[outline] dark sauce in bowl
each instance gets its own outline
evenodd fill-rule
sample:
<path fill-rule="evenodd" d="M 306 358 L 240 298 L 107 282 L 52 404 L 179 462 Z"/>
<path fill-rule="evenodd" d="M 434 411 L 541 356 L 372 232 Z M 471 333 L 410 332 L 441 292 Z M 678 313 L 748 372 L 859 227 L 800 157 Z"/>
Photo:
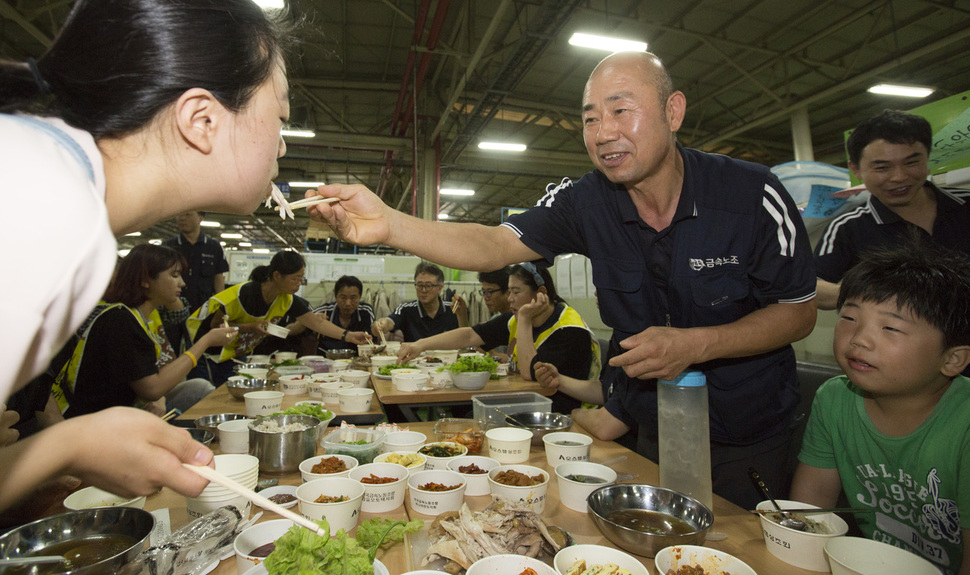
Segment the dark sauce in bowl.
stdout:
<path fill-rule="evenodd" d="M 605 518 L 609 521 L 623 527 L 650 534 L 661 535 L 683 535 L 697 531 L 692 525 L 683 520 L 664 513 L 640 509 L 624 509 L 611 512 Z"/>
<path fill-rule="evenodd" d="M 571 474 L 565 476 L 565 480 L 566 479 L 580 483 L 594 484 L 599 483 L 606 483 L 607 481 L 602 478 L 594 476 L 582 474 Z"/>
<path fill-rule="evenodd" d="M 271 554 L 275 549 L 275 542 L 271 542 L 256 548 L 249 553 L 249 556 L 255 557 L 264 558 Z"/>

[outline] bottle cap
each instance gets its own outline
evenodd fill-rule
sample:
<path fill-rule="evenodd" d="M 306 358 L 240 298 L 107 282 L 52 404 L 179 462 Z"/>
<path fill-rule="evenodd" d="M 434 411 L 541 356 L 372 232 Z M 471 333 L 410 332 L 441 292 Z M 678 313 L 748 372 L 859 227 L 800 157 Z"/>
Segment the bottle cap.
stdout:
<path fill-rule="evenodd" d="M 662 383 L 679 386 L 688 387 L 698 387 L 706 385 L 706 377 L 703 372 L 697 371 L 686 371 L 681 373 L 678 377 L 673 380 L 658 380 Z"/>

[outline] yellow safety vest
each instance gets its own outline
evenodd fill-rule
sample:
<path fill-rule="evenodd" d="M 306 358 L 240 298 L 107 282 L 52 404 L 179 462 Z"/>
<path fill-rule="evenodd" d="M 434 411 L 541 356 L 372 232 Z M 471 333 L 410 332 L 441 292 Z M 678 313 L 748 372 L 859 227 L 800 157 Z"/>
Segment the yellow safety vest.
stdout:
<path fill-rule="evenodd" d="M 251 323 L 267 321 L 275 323 L 284 316 L 291 306 L 293 301 L 293 295 L 284 293 L 276 297 L 263 316 L 253 316 L 246 311 L 239 300 L 239 294 L 242 287 L 253 282 L 245 282 L 231 287 L 211 297 L 208 302 L 193 313 L 186 321 L 190 336 L 194 341 L 203 321 L 207 320 L 220 309 L 225 309 L 225 320 L 232 323 Z M 212 360 L 218 363 L 222 363 L 236 357 L 250 353 L 266 336 L 258 333 L 239 333 L 233 342 L 221 348 L 220 354 L 216 356 L 208 355 Z"/>
<path fill-rule="evenodd" d="M 146 320 L 137 309 L 133 309 L 121 303 L 109 304 L 103 301 L 98 304 L 93 312 L 76 332 L 78 339 L 70 360 L 60 371 L 52 387 L 51 394 L 55 399 L 62 414 L 66 412 L 70 406 L 70 399 L 74 394 L 79 370 L 88 338 L 96 322 L 105 312 L 118 307 L 124 308 L 130 312 L 153 342 L 157 361 L 161 353 L 160 336 L 159 331 L 163 328 L 160 316 L 154 308 Z"/>
<path fill-rule="evenodd" d="M 601 367 L 600 350 L 598 340 L 595 335 L 584 322 L 577 311 L 564 304 L 563 310 L 559 317 L 550 327 L 539 334 L 535 341 L 535 346 L 537 351 L 545 340 L 558 329 L 569 327 L 580 327 L 589 332 L 591 341 L 591 353 L 592 359 L 589 373 L 587 379 L 592 380 L 598 379 Z M 509 321 L 509 345 L 510 361 L 517 361 L 517 352 L 515 344 L 517 329 L 517 319 L 514 314 Z"/>

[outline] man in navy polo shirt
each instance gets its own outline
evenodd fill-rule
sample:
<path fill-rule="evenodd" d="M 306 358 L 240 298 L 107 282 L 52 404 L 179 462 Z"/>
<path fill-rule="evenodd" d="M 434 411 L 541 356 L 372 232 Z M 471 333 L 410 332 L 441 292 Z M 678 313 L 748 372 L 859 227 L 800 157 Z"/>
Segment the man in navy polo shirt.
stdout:
<path fill-rule="evenodd" d="M 557 254 L 575 252 L 590 257 L 602 318 L 613 330 L 610 365 L 623 368 L 616 385 L 627 391 L 626 405 L 643 407 L 636 412 L 639 433 L 656 438 L 656 378 L 671 379 L 689 367 L 705 372 L 709 385 L 714 492 L 740 505 L 753 505 L 761 498 L 747 478 L 747 466 L 754 465 L 769 484 L 786 486 L 786 457 L 798 395 L 792 343 L 810 333 L 815 323 L 815 274 L 809 242 L 796 208 L 784 188 L 766 167 L 683 148 L 675 140 L 685 114 L 687 97 L 674 89 L 663 63 L 652 54 L 628 52 L 609 55 L 593 70 L 582 97 L 584 140 L 595 169 L 574 183 L 568 179 L 550 187 L 536 206 L 496 227 L 444 224 L 416 219 L 388 207 L 362 186 L 322 186 L 318 193 L 341 201 L 313 207 L 313 216 L 326 222 L 345 240 L 364 245 L 385 243 L 451 267 L 487 271 L 515 261 L 552 260 Z"/>
<path fill-rule="evenodd" d="M 828 225 L 815 248 L 816 269 L 818 277 L 818 308 L 835 310 L 841 278 L 844 274 L 860 260 L 860 254 L 866 250 L 896 244 L 908 238 L 920 237 L 970 255 L 970 190 L 947 190 L 939 188 L 927 179 L 929 175 L 928 159 L 932 144 L 932 130 L 929 122 L 920 116 L 896 110 L 887 110 L 879 115 L 864 121 L 852 131 L 846 143 L 850 169 L 865 185 L 871 196 L 866 204 L 837 217 Z"/>
<path fill-rule="evenodd" d="M 405 342 L 410 342 L 458 328 L 458 319 L 451 310 L 451 302 L 443 300 L 440 296 L 444 283 L 444 273 L 438 266 L 422 261 L 416 267 L 414 275 L 414 283 L 417 296 L 416 300 L 403 303 L 391 314 L 374 322 L 371 328 L 372 334 L 379 340 L 381 331 L 386 335 L 395 330 L 402 330 Z"/>
<path fill-rule="evenodd" d="M 181 275 L 185 284 L 181 294 L 188 300 L 191 310 L 197 309 L 213 295 L 225 290 L 225 273 L 230 270 L 220 243 L 201 232 L 201 224 L 206 213 L 197 211 L 190 211 L 177 214 L 175 221 L 180 232 L 179 236 L 166 240 L 163 244 L 180 252 L 189 264 L 187 268 Z"/>

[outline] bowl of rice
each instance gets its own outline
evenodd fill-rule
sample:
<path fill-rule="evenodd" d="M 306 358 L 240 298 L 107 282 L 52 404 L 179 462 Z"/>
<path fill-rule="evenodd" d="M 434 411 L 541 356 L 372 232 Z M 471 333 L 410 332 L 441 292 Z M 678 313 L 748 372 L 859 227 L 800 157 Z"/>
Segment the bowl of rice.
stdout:
<path fill-rule="evenodd" d="M 295 415 L 285 414 L 257 418 L 249 426 L 249 439 L 250 453 L 259 459 L 259 472 L 274 473 L 285 473 L 296 471 L 302 461 L 314 455 L 318 438 L 321 431 L 319 427 L 320 422 L 318 418 L 306 415 Z"/>

